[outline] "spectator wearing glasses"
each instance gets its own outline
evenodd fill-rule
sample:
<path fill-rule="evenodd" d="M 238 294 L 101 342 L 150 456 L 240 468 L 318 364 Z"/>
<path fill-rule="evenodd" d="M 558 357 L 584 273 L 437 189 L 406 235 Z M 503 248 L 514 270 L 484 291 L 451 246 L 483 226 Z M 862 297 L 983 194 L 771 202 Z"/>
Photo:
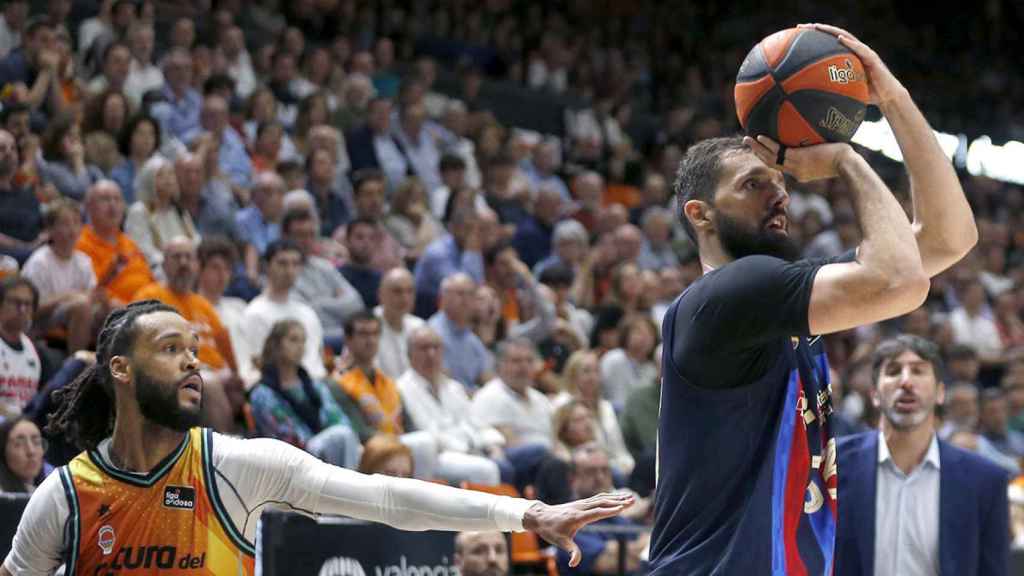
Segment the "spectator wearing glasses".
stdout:
<path fill-rule="evenodd" d="M 0 417 L 18 416 L 38 390 L 41 379 L 42 367 L 37 349 L 27 334 L 39 302 L 39 292 L 28 279 L 18 276 L 9 276 L 0 283 Z"/>

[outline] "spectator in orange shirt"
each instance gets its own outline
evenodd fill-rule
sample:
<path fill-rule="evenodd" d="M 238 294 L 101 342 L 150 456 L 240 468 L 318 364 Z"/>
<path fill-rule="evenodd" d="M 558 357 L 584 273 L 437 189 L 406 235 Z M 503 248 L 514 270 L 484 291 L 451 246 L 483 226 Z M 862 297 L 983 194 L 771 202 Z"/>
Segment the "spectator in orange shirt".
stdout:
<path fill-rule="evenodd" d="M 131 301 L 137 290 L 155 281 L 144 256 L 135 243 L 120 228 L 125 212 L 124 200 L 118 185 L 111 180 L 103 179 L 92 185 L 86 195 L 85 205 L 89 223 L 84 227 L 75 247 L 90 257 L 97 280 L 97 286 L 106 290 L 114 307 Z"/>
<path fill-rule="evenodd" d="M 191 239 L 179 235 L 165 245 L 163 267 L 166 278 L 166 285 L 154 282 L 142 288 L 135 294 L 133 301 L 156 299 L 177 309 L 182 316 L 191 323 L 199 338 L 198 358 L 201 363 L 204 381 L 204 410 L 208 418 L 208 424 L 223 434 L 233 431 L 235 416 L 240 410 L 243 402 L 240 394 L 229 397 L 228 393 L 240 391 L 242 387 L 237 374 L 237 367 L 229 335 L 211 303 L 193 289 L 198 275 L 198 259 L 195 245 Z"/>
<path fill-rule="evenodd" d="M 352 366 L 337 378 L 340 389 L 359 405 L 368 424 L 375 428 L 380 432 L 399 435 L 403 432 L 402 404 L 398 388 L 394 381 L 387 376 L 375 366 L 381 332 L 381 320 L 366 310 L 357 313 L 345 322 L 345 340 L 346 350 L 351 359 Z"/>

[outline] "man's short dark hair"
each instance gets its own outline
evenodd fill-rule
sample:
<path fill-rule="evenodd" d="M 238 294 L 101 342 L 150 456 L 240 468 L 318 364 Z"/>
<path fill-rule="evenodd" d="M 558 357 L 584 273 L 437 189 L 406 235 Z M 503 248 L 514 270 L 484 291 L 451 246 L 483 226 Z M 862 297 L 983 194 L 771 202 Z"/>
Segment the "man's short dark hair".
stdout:
<path fill-rule="evenodd" d="M 306 208 L 294 208 L 287 211 L 282 219 L 280 227 L 282 234 L 289 235 L 292 225 L 297 222 L 304 222 L 310 220 L 316 220 L 313 212 Z"/>
<path fill-rule="evenodd" d="M 264 259 L 266 263 L 270 263 L 278 253 L 288 251 L 293 251 L 302 256 L 302 251 L 296 242 L 286 239 L 278 239 L 269 244 L 264 255 Z"/>
<path fill-rule="evenodd" d="M 0 124 L 5 126 L 11 117 L 22 112 L 28 114 L 31 110 L 28 104 L 23 102 L 11 102 L 9 103 L 4 103 L 2 111 L 0 111 Z"/>
<path fill-rule="evenodd" d="M 29 20 L 25 26 L 24 33 L 24 38 L 31 38 L 35 36 L 37 32 L 43 28 L 52 28 L 52 27 L 46 18 L 42 16 L 38 16 Z"/>
<path fill-rule="evenodd" d="M 197 250 L 197 254 L 201 269 L 206 266 L 209 261 L 216 257 L 224 258 L 229 268 L 233 268 L 238 258 L 238 251 L 234 243 L 224 236 L 211 236 L 209 237 L 204 237 Z"/>
<path fill-rule="evenodd" d="M 575 279 L 575 274 L 571 267 L 561 263 L 546 266 L 540 274 L 538 280 L 540 283 L 550 287 L 567 287 L 572 285 Z"/>
<path fill-rule="evenodd" d="M 0 282 L 0 306 L 4 303 L 8 292 L 19 287 L 27 287 L 32 294 L 33 302 L 33 313 L 37 312 L 40 296 L 38 288 L 26 277 L 19 275 L 13 275 L 5 278 Z"/>
<path fill-rule="evenodd" d="M 346 338 L 350 338 L 354 335 L 357 324 L 365 322 L 374 322 L 380 324 L 381 320 L 370 311 L 364 309 L 354 314 L 347 319 L 344 324 L 344 333 Z"/>
<path fill-rule="evenodd" d="M 944 369 L 940 350 L 938 346 L 929 340 L 916 335 L 906 334 L 901 334 L 895 337 L 882 341 L 875 349 L 872 356 L 872 371 L 873 383 L 877 385 L 883 364 L 894 359 L 903 353 L 909 351 L 915 354 L 925 361 L 931 364 L 936 380 L 941 379 Z"/>
<path fill-rule="evenodd" d="M 235 81 L 229 75 L 222 73 L 216 73 L 207 78 L 203 85 L 203 95 L 205 96 L 225 91 L 233 95 L 235 90 Z"/>
<path fill-rule="evenodd" d="M 348 240 L 354 232 L 355 228 L 359 226 L 366 226 L 376 230 L 378 225 L 374 220 L 363 217 L 358 217 L 349 222 L 346 228 L 346 240 Z"/>
<path fill-rule="evenodd" d="M 386 179 L 382 171 L 375 168 L 365 168 L 356 171 L 352 174 L 351 178 L 354 196 L 358 196 L 361 192 L 364 185 L 370 182 L 379 182 L 384 183 Z"/>
<path fill-rule="evenodd" d="M 979 405 L 983 405 L 988 402 L 1004 400 L 1006 399 L 1006 393 L 1001 388 L 995 387 L 991 387 L 982 389 L 979 398 Z"/>
<path fill-rule="evenodd" d="M 443 173 L 447 171 L 460 170 L 466 170 L 466 163 L 463 158 L 455 154 L 449 153 L 445 153 L 441 158 L 439 162 L 439 172 Z"/>
<path fill-rule="evenodd" d="M 486 266 L 492 266 L 496 261 L 499 255 L 503 252 L 509 249 L 515 250 L 515 247 L 510 240 L 499 240 L 496 244 L 487 250 L 484 254 L 484 262 Z"/>
<path fill-rule="evenodd" d="M 977 352 L 971 346 L 964 344 L 955 344 L 950 346 L 946 354 L 948 362 L 953 362 L 963 360 L 977 360 Z"/>
<path fill-rule="evenodd" d="M 699 200 L 709 203 L 713 203 L 715 191 L 718 185 L 721 175 L 722 158 L 727 154 L 749 150 L 740 136 L 733 136 L 707 139 L 695 144 L 688 149 L 680 162 L 673 187 L 680 213 L 679 217 L 690 240 L 697 246 L 698 241 L 696 232 L 683 211 L 686 202 L 690 200 Z"/>

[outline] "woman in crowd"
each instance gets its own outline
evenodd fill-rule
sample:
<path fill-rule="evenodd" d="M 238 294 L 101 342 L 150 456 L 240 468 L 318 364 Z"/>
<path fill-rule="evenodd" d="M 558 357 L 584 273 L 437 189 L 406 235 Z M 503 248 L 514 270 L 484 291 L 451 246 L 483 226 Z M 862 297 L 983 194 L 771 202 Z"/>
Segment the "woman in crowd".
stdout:
<path fill-rule="evenodd" d="M 83 122 L 84 141 L 86 162 L 95 165 L 105 174 L 110 174 L 114 167 L 119 165 L 123 159 L 119 151 L 118 138 L 129 116 L 129 106 L 126 98 L 119 90 L 109 89 L 90 99 L 85 106 Z"/>
<path fill-rule="evenodd" d="M 32 493 L 52 468 L 44 463 L 43 456 L 46 450 L 45 442 L 38 427 L 26 417 L 9 418 L 0 424 L 0 443 L 4 448 L 3 458 L 0 462 L 0 492 L 11 493 Z"/>
<path fill-rule="evenodd" d="M 86 163 L 84 146 L 82 141 L 80 127 L 74 116 L 63 114 L 50 121 L 41 141 L 42 159 L 39 168 L 39 175 L 42 182 L 52 183 L 61 194 L 77 201 L 82 201 L 88 188 L 95 182 L 102 178 L 102 172 L 96 167 Z"/>
<path fill-rule="evenodd" d="M 444 233 L 444 229 L 430 211 L 427 199 L 427 193 L 421 180 L 416 177 L 408 177 L 397 186 L 390 201 L 390 211 L 384 220 L 383 225 L 406 250 L 408 259 L 417 260 L 427 245 Z"/>
<path fill-rule="evenodd" d="M 161 137 L 161 132 L 158 124 L 151 116 L 140 114 L 131 118 L 118 132 L 118 147 L 122 158 L 121 162 L 110 171 L 111 179 L 118 183 L 125 198 L 126 204 L 130 206 L 136 201 L 135 183 L 136 177 L 141 171 L 143 166 L 157 151 Z"/>
<path fill-rule="evenodd" d="M 157 154 L 145 163 L 135 181 L 136 195 L 137 200 L 128 211 L 125 222 L 125 231 L 136 243 L 145 256 L 151 268 L 158 277 L 162 277 L 163 247 L 165 243 L 178 236 L 184 236 L 191 239 L 198 244 L 199 237 L 190 215 L 178 204 L 179 190 L 174 164 Z"/>
<path fill-rule="evenodd" d="M 597 425 L 597 439 L 608 450 L 612 468 L 624 477 L 629 475 L 634 466 L 634 460 L 626 447 L 616 414 L 611 402 L 602 397 L 601 375 L 598 356 L 592 351 L 580 350 L 570 355 L 563 372 L 564 391 L 554 398 L 553 402 L 556 407 L 564 406 L 574 401 L 578 402 L 590 410 L 595 417 Z"/>
<path fill-rule="evenodd" d="M 301 322 L 289 319 L 276 322 L 264 344 L 260 360 L 262 377 L 252 390 L 249 398 L 256 431 L 259 435 L 271 437 L 290 443 L 311 453 L 330 463 L 347 468 L 354 468 L 359 459 L 360 443 L 345 414 L 334 399 L 326 383 L 312 378 L 300 365 L 306 345 L 306 333 Z"/>
<path fill-rule="evenodd" d="M 617 413 L 621 412 L 627 398 L 631 392 L 651 383 L 657 376 L 657 368 L 653 361 L 653 354 L 659 339 L 659 331 L 648 314 L 626 315 L 619 326 L 620 338 L 620 347 L 609 351 L 600 359 L 600 368 L 605 397 L 611 402 Z"/>
<path fill-rule="evenodd" d="M 380 474 L 397 477 L 412 478 L 414 471 L 414 461 L 411 449 L 392 435 L 382 433 L 375 435 L 368 440 L 364 446 L 362 455 L 359 461 L 358 471 L 365 474 Z"/>

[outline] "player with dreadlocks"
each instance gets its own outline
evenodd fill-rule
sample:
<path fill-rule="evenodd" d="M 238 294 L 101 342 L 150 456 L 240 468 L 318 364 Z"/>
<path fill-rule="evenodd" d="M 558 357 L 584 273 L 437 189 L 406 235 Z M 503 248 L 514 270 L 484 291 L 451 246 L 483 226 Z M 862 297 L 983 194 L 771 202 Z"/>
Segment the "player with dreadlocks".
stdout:
<path fill-rule="evenodd" d="M 202 410 L 203 383 L 196 356 L 199 339 L 186 320 L 169 306 L 153 300 L 134 303 L 109 315 L 98 337 L 97 362 L 61 392 L 58 411 L 51 415 L 48 431 L 70 435 L 85 451 L 45 480 L 33 494 L 20 521 L 11 551 L 0 569 L 0 575 L 51 574 L 64 562 L 68 573 L 187 571 L 197 574 L 252 574 L 254 570 L 254 540 L 258 517 L 266 507 L 284 507 L 310 514 L 334 514 L 375 521 L 410 530 L 533 530 L 547 540 L 570 550 L 574 566 L 581 556 L 571 537 L 583 525 L 618 514 L 633 502 L 629 495 L 607 494 L 558 506 L 464 490 L 408 479 L 365 475 L 326 464 L 290 445 L 273 439 L 237 439 L 198 427 Z"/>

